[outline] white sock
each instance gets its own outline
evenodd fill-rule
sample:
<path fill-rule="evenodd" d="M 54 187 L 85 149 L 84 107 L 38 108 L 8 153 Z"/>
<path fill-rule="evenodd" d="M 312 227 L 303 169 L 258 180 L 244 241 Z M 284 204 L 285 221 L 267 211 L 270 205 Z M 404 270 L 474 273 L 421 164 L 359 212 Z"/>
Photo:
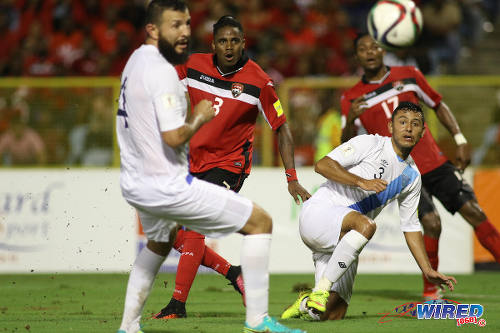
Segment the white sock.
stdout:
<path fill-rule="evenodd" d="M 257 234 L 255 235 L 248 235 L 244 236 L 241 251 L 241 265 L 245 288 L 246 314 L 246 322 L 251 327 L 258 326 L 268 314 L 269 277 L 268 267 L 271 241 L 271 234 Z"/>
<path fill-rule="evenodd" d="M 356 259 L 358 258 L 359 254 L 369 240 L 360 233 L 355 230 L 352 230 L 344 235 L 335 248 L 329 261 L 323 277 L 315 288 L 329 291 L 332 284 L 336 282 L 347 270 Z M 328 286 L 326 282 L 330 282 Z"/>
<path fill-rule="evenodd" d="M 129 331 L 136 332 L 139 328 L 139 323 L 141 318 L 141 314 L 146 300 L 149 294 L 155 278 L 161 265 L 166 257 L 158 255 L 153 252 L 146 247 L 144 247 L 137 257 L 131 270 L 128 282 L 123 315 L 120 330 L 124 330 L 128 333 Z"/>

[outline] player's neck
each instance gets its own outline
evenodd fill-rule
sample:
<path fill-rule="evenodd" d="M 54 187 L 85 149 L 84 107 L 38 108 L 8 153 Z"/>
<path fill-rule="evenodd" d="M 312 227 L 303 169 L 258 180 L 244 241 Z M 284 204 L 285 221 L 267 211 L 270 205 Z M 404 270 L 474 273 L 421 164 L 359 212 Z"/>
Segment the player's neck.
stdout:
<path fill-rule="evenodd" d="M 400 147 L 395 142 L 393 137 L 391 137 L 391 141 L 393 148 L 393 149 L 395 152 L 403 161 L 407 159 L 410 154 L 413 147 L 412 148 L 408 148 Z"/>
<path fill-rule="evenodd" d="M 366 80 L 370 82 L 371 81 L 378 81 L 380 80 L 387 74 L 388 70 L 387 66 L 384 65 L 379 68 L 380 69 L 372 70 L 366 70 L 365 68 L 365 73 L 364 75 Z"/>

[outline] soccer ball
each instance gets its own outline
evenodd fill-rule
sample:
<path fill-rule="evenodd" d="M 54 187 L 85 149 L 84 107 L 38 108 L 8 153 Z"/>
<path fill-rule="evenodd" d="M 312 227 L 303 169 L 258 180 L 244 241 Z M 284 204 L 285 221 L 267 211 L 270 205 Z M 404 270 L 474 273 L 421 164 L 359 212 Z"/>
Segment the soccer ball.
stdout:
<path fill-rule="evenodd" d="M 372 8 L 368 16 L 367 23 L 369 34 L 383 47 L 389 50 L 395 50 L 411 46 L 416 40 L 421 32 L 423 27 L 423 22 L 422 15 L 420 11 L 413 1 L 409 0 L 379 0 Z"/>

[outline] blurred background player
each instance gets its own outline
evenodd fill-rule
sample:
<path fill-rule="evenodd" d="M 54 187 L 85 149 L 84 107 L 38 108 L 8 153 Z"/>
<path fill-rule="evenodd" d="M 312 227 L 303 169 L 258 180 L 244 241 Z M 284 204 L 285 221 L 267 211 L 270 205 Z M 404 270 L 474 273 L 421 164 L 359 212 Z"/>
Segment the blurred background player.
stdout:
<path fill-rule="evenodd" d="M 147 37 L 145 43 L 135 51 L 127 62 L 121 78 L 121 88 L 116 123 L 121 162 L 120 183 L 122 194 L 128 203 L 137 209 L 143 229 L 148 241 L 137 257 L 129 277 L 122 322 L 119 333 L 142 333 L 140 325 L 141 313 L 161 264 L 170 251 L 177 222 L 214 238 L 239 231 L 244 235 L 241 252 L 241 261 L 246 290 L 246 319 L 243 332 L 281 332 L 300 333 L 304 331 L 289 329 L 268 316 L 269 273 L 268 268 L 272 226 L 272 219 L 264 210 L 245 198 L 223 188 L 195 178 L 189 173 L 186 156 L 187 142 L 200 127 L 216 115 L 211 101 L 205 99 L 194 106 L 193 112 L 186 121 L 187 105 L 184 90 L 173 65 L 184 63 L 188 56 L 191 20 L 187 6 L 182 0 L 154 0 L 149 4 L 146 27 Z"/>
<path fill-rule="evenodd" d="M 472 187 L 462 178 L 462 172 L 470 162 L 470 153 L 468 144 L 455 118 L 448 107 L 442 100 L 442 96 L 430 86 L 420 71 L 411 66 L 395 67 L 387 67 L 383 62 L 384 52 L 369 35 L 360 35 L 355 42 L 355 57 L 364 71 L 361 81 L 342 95 L 341 102 L 343 122 L 342 141 L 345 142 L 356 135 L 358 128 L 362 127 L 371 134 L 389 135 L 387 124 L 394 109 L 403 101 L 417 103 L 421 101 L 434 110 L 438 119 L 454 138 L 457 145 L 456 152 L 456 166 L 447 160 L 436 143 L 430 131 L 426 130 L 421 141 L 411 153 L 422 175 L 423 188 L 418 211 L 419 217 L 424 229 L 424 238 L 426 250 L 433 268 L 438 269 L 438 244 L 441 231 L 441 220 L 431 198 L 436 197 L 451 214 L 458 212 L 474 229 L 476 236 L 482 245 L 492 253 L 496 261 L 500 263 L 500 234 L 490 222 L 478 203 Z M 425 299 L 435 299 L 440 297 L 439 289 L 424 278 L 424 288 L 423 295 Z"/>
<path fill-rule="evenodd" d="M 315 171 L 328 179 L 304 205 L 299 220 L 300 235 L 305 244 L 312 250 L 315 267 L 315 286 L 311 293 L 301 295 L 297 301 L 282 314 L 282 318 L 301 317 L 305 319 L 335 320 L 344 318 L 351 296 L 360 252 L 376 232 L 375 218 L 386 205 L 397 200 L 399 207 L 400 222 L 408 247 L 422 272 L 433 284 L 446 285 L 453 291 L 455 279 L 441 274 L 432 268 L 426 253 L 417 215 L 421 186 L 421 177 L 410 153 L 422 137 L 424 130 L 424 113 L 418 105 L 403 101 L 394 111 L 392 118 L 387 125 L 391 138 L 377 135 L 364 135 L 358 136 L 339 146 L 315 164 Z M 318 314 L 316 318 L 309 313 L 307 309 L 312 309 Z"/>
<path fill-rule="evenodd" d="M 233 16 L 222 16 L 213 26 L 212 54 L 194 54 L 189 57 L 187 63 L 177 66 L 178 73 L 189 94 L 191 105 L 196 105 L 203 99 L 212 100 L 216 115 L 212 121 L 204 125 L 191 139 L 189 145 L 189 164 L 190 172 L 193 176 L 229 189 L 238 193 L 251 170 L 255 126 L 259 112 L 263 115 L 270 126 L 278 134 L 279 148 L 285 171 L 289 192 L 297 204 L 308 199 L 311 195 L 299 184 L 295 170 L 293 139 L 284 113 L 270 77 L 244 53 L 245 41 L 242 25 Z M 227 261 L 205 245 L 204 236 L 192 230 L 180 230 L 173 246 L 181 252 L 177 270 L 176 283 L 170 303 L 153 317 L 160 319 L 169 319 L 186 317 L 185 303 L 200 264 L 210 267 L 228 278 L 239 293 L 244 292 L 239 267 L 230 265 Z"/>

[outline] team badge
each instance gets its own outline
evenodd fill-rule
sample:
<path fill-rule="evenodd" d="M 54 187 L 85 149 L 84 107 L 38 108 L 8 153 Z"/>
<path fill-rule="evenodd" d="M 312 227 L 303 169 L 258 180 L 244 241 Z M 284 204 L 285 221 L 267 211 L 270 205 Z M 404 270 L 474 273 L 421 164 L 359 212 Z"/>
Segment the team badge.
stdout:
<path fill-rule="evenodd" d="M 398 91 L 399 91 L 403 90 L 404 86 L 404 83 L 401 81 L 396 81 L 392 83 L 393 87 L 394 88 Z"/>
<path fill-rule="evenodd" d="M 240 96 L 244 89 L 244 88 L 243 84 L 239 83 L 233 83 L 231 87 L 231 92 L 234 98 L 236 98 Z"/>

